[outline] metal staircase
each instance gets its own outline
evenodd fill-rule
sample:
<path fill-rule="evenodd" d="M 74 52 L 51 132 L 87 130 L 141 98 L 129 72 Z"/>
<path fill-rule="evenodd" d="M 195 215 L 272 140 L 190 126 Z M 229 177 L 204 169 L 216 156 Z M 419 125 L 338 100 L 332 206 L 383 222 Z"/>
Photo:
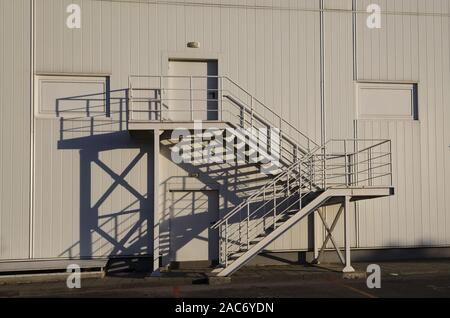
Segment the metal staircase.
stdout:
<path fill-rule="evenodd" d="M 129 80 L 129 109 L 128 122 L 129 130 L 149 130 L 158 127 L 164 130 L 183 128 L 194 129 L 195 121 L 202 121 L 204 128 L 235 129 L 234 136 L 248 147 L 246 155 L 250 157 L 255 145 L 265 145 L 266 149 L 259 147 L 257 157 L 276 164 L 275 169 L 267 169 L 268 174 L 277 174 L 281 172 L 280 168 L 287 167 L 320 146 L 274 111 L 228 77 L 206 76 L 131 76 Z M 219 88 L 197 88 L 205 86 L 212 79 L 216 80 Z M 269 132 L 265 133 L 263 129 L 279 131 L 278 137 L 275 141 Z M 215 114 L 216 119 L 210 121 L 205 114 Z M 273 158 L 273 153 L 278 153 L 280 158 Z"/>
<path fill-rule="evenodd" d="M 129 130 L 154 129 L 169 130 L 181 127 L 195 131 L 195 123 L 199 121 L 206 123 L 205 129 L 215 127 L 219 129 L 242 128 L 244 132 L 234 130 L 233 138 L 238 141 L 237 147 L 244 147 L 247 164 L 252 156 L 263 160 L 263 171 L 275 177 L 250 195 L 211 227 L 219 230 L 220 242 L 220 266 L 213 272 L 219 276 L 230 276 L 298 222 L 313 213 L 318 212 L 328 234 L 315 260 L 319 261 L 330 240 L 345 267 L 343 271 L 352 271 L 350 260 L 349 219 L 349 202 L 389 196 L 394 194 L 392 183 L 392 165 L 391 142 L 387 140 L 331 140 L 324 145 L 320 146 L 228 77 L 197 77 L 131 76 L 129 86 Z M 333 230 L 343 210 L 344 214 L 345 258 L 333 235 Z M 330 227 L 319 210 L 323 206 L 342 204 L 334 223 Z M 268 133 L 255 133 L 260 128 L 276 128 L 279 132 L 279 139 Z M 197 88 L 211 78 L 218 82 L 217 89 Z M 205 119 L 205 113 L 214 112 L 214 120 Z M 186 84 L 173 87 L 173 81 L 181 81 Z M 279 158 L 274 158 L 273 153 L 279 153 Z"/>
<path fill-rule="evenodd" d="M 213 272 L 220 276 L 227 276 L 232 274 L 298 222 L 323 206 L 344 203 L 346 198 L 357 201 L 393 195 L 390 141 L 354 140 L 332 140 L 324 146 L 305 156 L 285 170 L 273 180 L 250 196 L 214 225 L 212 229 L 219 229 L 221 244 L 220 258 L 221 266 Z M 350 265 L 342 255 L 334 239 L 330 236 L 334 246 L 343 264 L 350 269 Z M 362 143 L 373 143 L 369 146 L 354 150 Z M 332 231 L 323 218 L 322 220 L 330 235 Z M 334 150 L 340 146 L 344 148 L 344 152 Z M 326 249 L 326 243 L 322 249 Z"/>

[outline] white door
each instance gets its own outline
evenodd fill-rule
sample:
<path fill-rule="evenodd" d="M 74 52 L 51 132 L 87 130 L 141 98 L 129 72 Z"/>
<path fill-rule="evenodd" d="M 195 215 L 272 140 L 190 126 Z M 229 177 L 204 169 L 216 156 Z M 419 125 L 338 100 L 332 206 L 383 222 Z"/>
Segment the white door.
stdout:
<path fill-rule="evenodd" d="M 175 191 L 170 193 L 172 204 L 171 208 L 170 231 L 170 241 L 171 259 L 178 262 L 197 261 L 216 261 L 218 258 L 218 232 L 215 230 L 211 230 L 211 224 L 218 220 L 219 213 L 218 196 L 218 191 Z"/>
<path fill-rule="evenodd" d="M 217 61 L 198 61 L 170 60 L 169 65 L 168 94 L 166 101 L 168 119 L 177 122 L 184 122 L 194 120 L 218 120 L 218 68 Z"/>

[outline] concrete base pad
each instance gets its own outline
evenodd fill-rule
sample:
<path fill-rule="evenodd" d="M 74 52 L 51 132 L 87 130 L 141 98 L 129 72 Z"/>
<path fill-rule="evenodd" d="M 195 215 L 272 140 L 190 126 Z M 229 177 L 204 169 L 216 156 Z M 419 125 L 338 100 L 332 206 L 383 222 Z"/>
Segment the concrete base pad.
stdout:
<path fill-rule="evenodd" d="M 231 277 L 223 277 L 213 276 L 209 276 L 208 279 L 208 284 L 211 285 L 221 285 L 230 284 L 232 281 Z"/>
<path fill-rule="evenodd" d="M 383 262 L 387 261 L 441 259 L 446 258 L 450 258 L 450 247 L 426 247 L 422 248 L 397 248 L 375 249 L 351 249 L 351 256 L 352 262 Z M 300 251 L 296 252 L 264 252 L 258 255 L 248 263 L 249 266 L 275 266 L 284 265 L 307 264 L 311 264 L 314 259 L 314 253 L 307 251 Z M 340 261 L 334 249 L 325 251 L 321 260 L 322 263 L 339 263 Z"/>
<path fill-rule="evenodd" d="M 353 271 L 355 272 L 343 273 L 342 276 L 345 279 L 366 279 L 367 277 L 367 273 L 363 271 Z"/>
<path fill-rule="evenodd" d="M 350 269 L 346 270 L 344 268 L 344 271 L 341 264 L 332 263 L 334 264 L 311 264 L 312 267 L 323 270 L 325 271 L 324 276 L 326 272 L 331 273 L 341 274 L 343 279 L 365 279 L 367 275 L 365 271 L 361 268 L 355 268 L 351 267 L 351 271 Z"/>
<path fill-rule="evenodd" d="M 30 284 L 42 283 L 57 282 L 62 282 L 67 280 L 69 273 L 52 273 L 50 274 L 38 274 L 16 275 L 0 276 L 0 285 Z M 81 272 L 80 275 L 81 280 L 88 279 L 99 279 L 105 277 L 105 272 Z"/>

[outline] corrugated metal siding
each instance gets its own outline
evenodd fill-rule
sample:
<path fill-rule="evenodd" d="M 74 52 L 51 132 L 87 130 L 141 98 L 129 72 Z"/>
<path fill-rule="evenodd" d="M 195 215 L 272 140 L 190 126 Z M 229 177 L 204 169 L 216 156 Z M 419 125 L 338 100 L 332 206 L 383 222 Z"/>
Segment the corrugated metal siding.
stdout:
<path fill-rule="evenodd" d="M 29 225 L 30 167 L 30 61 L 30 16 L 30 1 L 24 0 L 0 0 L 0 7 L 0 158 L 0 259 L 19 259 L 29 257 Z"/>
<path fill-rule="evenodd" d="M 311 0 L 296 1 L 292 0 L 276 1 L 212 1 L 212 6 L 189 5 L 190 1 L 183 5 L 176 1 L 165 1 L 159 5 L 126 1 L 103 1 L 87 0 L 81 1 L 37 0 L 37 55 L 36 72 L 112 73 L 111 88 L 126 88 L 129 74 L 161 74 L 163 53 L 180 53 L 190 51 L 185 47 L 188 41 L 199 41 L 201 45 L 200 53 L 219 53 L 222 58 L 220 73 L 231 77 L 277 111 L 292 119 L 292 123 L 308 133 L 313 139 L 320 140 L 320 110 L 317 106 L 319 102 L 319 68 L 318 13 L 302 9 L 318 9 L 317 1 Z M 79 3 L 82 8 L 82 29 L 69 31 L 65 26 L 65 7 L 70 3 Z"/>
<path fill-rule="evenodd" d="M 149 145 L 139 144 L 132 141 L 126 132 L 114 131 L 118 128 L 106 121 L 96 123 L 108 127 L 102 132 L 94 132 L 93 136 L 88 128 L 91 121 L 72 122 L 66 119 L 63 127 L 65 131 L 73 131 L 60 138 L 61 126 L 59 120 L 47 119 L 36 119 L 36 190 L 35 201 L 34 258 L 71 257 L 99 257 L 111 255 L 126 255 L 151 254 L 151 237 L 147 226 L 152 223 L 152 209 L 150 192 L 152 177 L 149 173 L 152 155 Z"/>
<path fill-rule="evenodd" d="M 324 75 L 325 103 L 326 139 L 343 139 L 352 138 L 353 134 L 353 121 L 355 118 L 355 108 L 353 78 L 353 46 L 352 1 L 346 0 L 325 0 L 324 5 Z M 338 222 L 334 231 L 334 236 L 338 245 L 343 246 L 344 240 L 343 224 L 344 219 L 342 214 Z M 354 203 L 350 205 L 351 240 L 352 247 L 356 245 L 356 223 Z M 340 206 L 327 207 L 322 209 L 328 224 L 331 226 Z M 319 218 L 320 217 L 316 217 L 316 228 L 318 232 L 316 236 L 320 244 L 326 238 L 327 234 Z M 332 247 L 331 241 L 327 247 Z"/>
<path fill-rule="evenodd" d="M 449 56 L 449 0 L 432 0 L 426 1 L 412 0 L 410 1 L 359 1 L 358 9 L 363 10 L 368 3 L 380 3 L 384 11 L 391 12 L 383 17 L 383 29 L 372 31 L 364 27 L 365 17 L 360 15 L 358 22 L 357 48 L 358 52 L 358 81 L 373 80 L 418 82 L 419 112 L 419 122 L 389 121 L 359 121 L 358 137 L 372 137 L 380 136 L 393 139 L 396 196 L 390 199 L 361 204 L 359 210 L 360 228 L 360 247 L 378 247 L 437 246 L 450 244 L 449 188 L 450 176 L 450 159 L 449 106 L 450 65 Z M 401 15 L 394 12 L 410 12 L 411 14 Z"/>
<path fill-rule="evenodd" d="M 390 198 L 367 201 L 358 204 L 359 234 L 359 246 L 364 247 L 401 247 L 427 245 L 433 245 L 437 242 L 427 242 L 424 238 L 422 225 L 421 186 L 420 145 L 420 127 L 418 123 L 404 120 L 359 120 L 358 125 L 358 137 L 364 139 L 391 139 L 393 155 L 393 181 L 396 188 L 396 195 Z"/>
<path fill-rule="evenodd" d="M 166 54 L 187 52 L 186 43 L 190 41 L 199 41 L 205 54 L 218 53 L 221 57 L 219 73 L 232 78 L 247 88 L 276 111 L 291 119 L 292 123 L 303 130 L 316 140 L 320 139 L 319 78 L 319 13 L 301 10 L 303 8 L 318 8 L 318 2 L 313 0 L 295 1 L 212 1 L 212 6 L 189 5 L 190 1 L 183 4 L 167 1 L 158 5 L 125 1 L 116 2 L 87 0 L 70 2 L 82 4 L 82 29 L 71 31 L 54 27 L 64 23 L 65 8 L 69 1 L 51 0 L 37 0 L 37 72 L 111 73 L 111 88 L 126 88 L 129 74 L 161 74 L 161 58 Z M 295 249 L 307 247 L 307 225 L 306 220 L 275 243 L 278 249 Z M 36 137 L 42 145 L 42 149 L 55 152 L 57 126 L 50 120 L 37 119 L 42 128 Z M 62 247 L 45 248 L 51 238 L 41 229 L 36 232 L 36 256 L 42 257 L 54 254 Z M 70 162 L 74 162 L 73 166 L 63 163 L 57 154 L 59 164 L 44 162 L 41 179 L 50 173 L 51 166 L 77 170 L 77 153 L 72 151 Z M 59 214 L 61 203 L 56 204 L 36 212 L 36 217 L 42 224 Z M 47 190 L 41 197 L 42 202 L 51 197 L 59 203 L 66 190 L 59 191 L 55 188 Z M 76 188 L 75 171 L 72 179 L 67 181 L 69 188 Z M 53 168 L 54 179 L 60 179 L 62 174 Z M 75 206 L 67 217 L 76 216 L 78 210 Z M 67 237 L 66 242 L 77 239 L 77 233 Z M 72 232 L 80 225 L 68 225 Z M 42 159 L 37 157 L 37 166 L 42 165 Z M 54 126 L 53 135 L 49 130 L 48 125 Z M 78 194 L 75 189 L 72 197 L 74 201 Z M 58 181 L 54 187 L 61 186 Z M 48 250 L 44 254 L 40 249 Z"/>
<path fill-rule="evenodd" d="M 164 74 L 162 59 L 174 54 L 188 54 L 187 41 L 200 41 L 200 53 L 220 55 L 220 74 L 228 75 L 317 141 L 320 137 L 319 0 L 237 0 L 209 1 L 210 5 L 201 5 L 196 1 L 164 1 L 158 4 L 132 1 L 66 0 L 36 0 L 36 73 L 111 73 L 111 89 L 127 88 L 129 74 Z M 357 121 L 357 136 L 361 138 L 393 138 L 396 197 L 359 204 L 355 219 L 354 245 L 362 247 L 449 245 L 450 221 L 450 147 L 450 112 L 448 108 L 450 76 L 449 0 L 357 0 L 357 10 L 364 12 L 368 3 L 379 3 L 385 12 L 382 30 L 368 30 L 365 25 L 367 14 L 358 13 L 356 49 L 357 81 L 399 81 L 418 82 L 420 122 L 371 120 Z M 151 243 L 145 234 L 150 210 L 142 196 L 148 192 L 149 164 L 148 153 L 139 159 L 127 178 L 127 183 L 135 189 L 120 187 L 109 193 L 111 178 L 92 161 L 97 153 L 102 162 L 119 174 L 147 147 L 133 144 L 123 134 L 124 126 L 112 119 L 92 131 L 78 129 L 60 138 L 61 124 L 59 119 L 36 118 L 34 257 L 101 256 L 111 254 L 147 253 Z M 8 1 L 2 0 L 1 55 L 1 162 L 1 258 L 21 258 L 28 256 L 29 138 L 29 42 L 28 0 Z M 326 0 L 325 8 L 338 10 L 325 12 L 325 100 L 328 138 L 352 137 L 355 114 L 354 88 L 351 0 Z M 304 249 L 308 247 L 306 220 L 269 247 L 278 250 Z M 65 27 L 66 5 L 77 2 L 82 8 L 82 30 L 70 30 Z M 118 226 L 101 215 L 130 210 L 136 213 L 117 217 Z M 92 206 L 105 192 L 109 194 L 98 209 Z M 84 123 L 64 122 L 64 128 L 77 128 Z M 115 143 L 115 147 L 96 149 L 99 143 Z M 102 233 L 102 238 L 89 231 L 94 227 Z M 336 210 L 329 208 L 326 216 L 331 219 Z M 100 139 L 81 139 L 93 133 Z M 444 16 L 420 14 L 442 12 Z M 125 235 L 135 229 L 141 234 Z M 141 194 L 140 203 L 135 203 L 137 194 Z M 178 171 L 174 175 L 184 176 L 185 172 Z M 391 14 L 407 11 L 412 14 Z"/>

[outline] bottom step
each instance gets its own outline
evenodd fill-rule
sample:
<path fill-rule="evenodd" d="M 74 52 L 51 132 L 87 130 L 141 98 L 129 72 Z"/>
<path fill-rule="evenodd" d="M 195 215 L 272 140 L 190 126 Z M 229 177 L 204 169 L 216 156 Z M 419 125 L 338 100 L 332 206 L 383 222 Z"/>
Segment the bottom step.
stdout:
<path fill-rule="evenodd" d="M 221 268 L 215 268 L 215 269 L 211 271 L 211 275 L 214 276 L 215 276 L 221 272 L 224 268 L 220 267 Z"/>

